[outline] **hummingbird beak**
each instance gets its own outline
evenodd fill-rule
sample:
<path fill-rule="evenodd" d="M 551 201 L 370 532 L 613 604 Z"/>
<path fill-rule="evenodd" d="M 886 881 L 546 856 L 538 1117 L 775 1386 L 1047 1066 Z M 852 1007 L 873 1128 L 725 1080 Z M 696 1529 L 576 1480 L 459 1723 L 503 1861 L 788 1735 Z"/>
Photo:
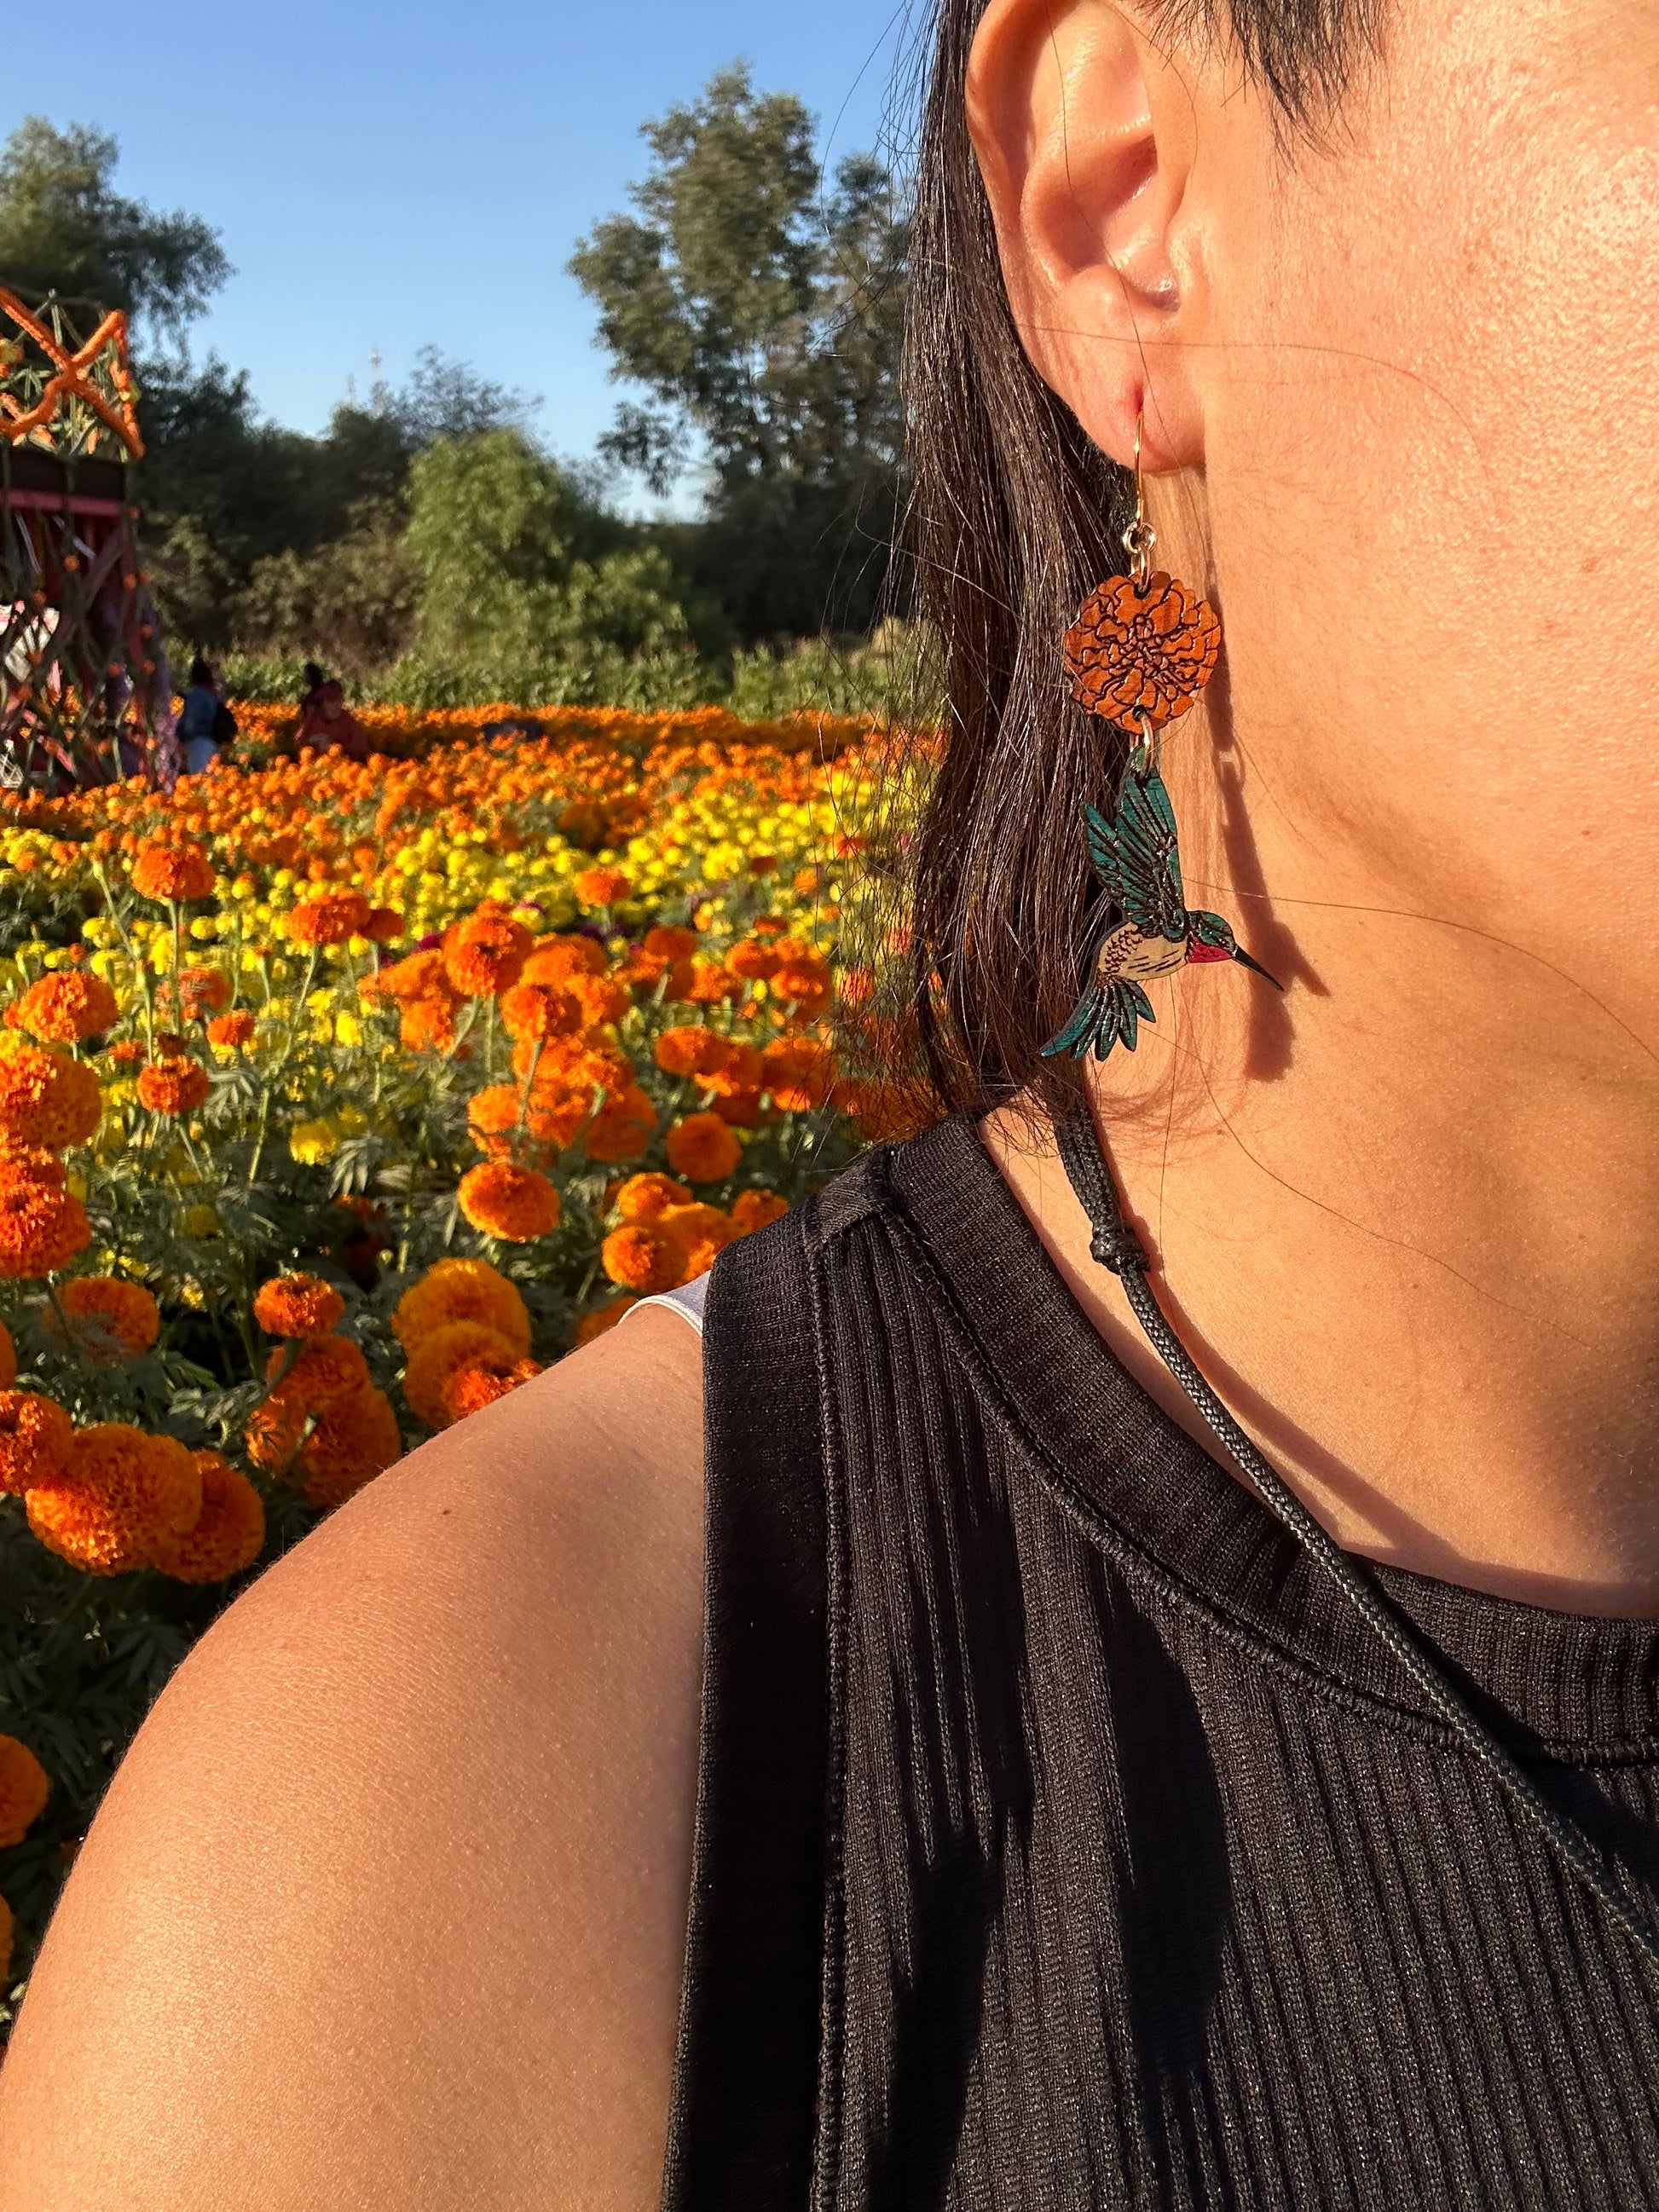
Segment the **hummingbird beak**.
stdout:
<path fill-rule="evenodd" d="M 1254 973 L 1264 978 L 1282 993 L 1284 988 L 1270 972 L 1236 944 L 1232 955 L 1233 959 Z"/>

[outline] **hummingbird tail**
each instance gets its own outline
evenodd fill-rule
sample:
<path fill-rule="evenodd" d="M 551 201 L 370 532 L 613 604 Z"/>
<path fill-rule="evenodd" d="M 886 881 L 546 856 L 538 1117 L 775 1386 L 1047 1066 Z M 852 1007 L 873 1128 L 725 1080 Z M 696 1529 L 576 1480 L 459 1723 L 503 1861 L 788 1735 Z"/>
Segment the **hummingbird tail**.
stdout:
<path fill-rule="evenodd" d="M 1065 1053 L 1081 1059 L 1092 1049 L 1097 1059 L 1103 1060 L 1120 1040 L 1128 1052 L 1136 1049 L 1139 1021 L 1156 1021 L 1151 1000 L 1139 984 L 1129 979 L 1120 979 L 1106 985 L 1091 984 L 1061 1030 L 1042 1049 L 1044 1058 Z"/>

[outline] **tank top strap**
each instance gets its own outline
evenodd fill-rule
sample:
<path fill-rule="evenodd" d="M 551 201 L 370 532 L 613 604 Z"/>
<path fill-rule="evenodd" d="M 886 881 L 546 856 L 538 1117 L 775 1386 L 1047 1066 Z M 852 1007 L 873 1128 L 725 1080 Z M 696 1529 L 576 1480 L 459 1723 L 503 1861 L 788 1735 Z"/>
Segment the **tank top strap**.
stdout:
<path fill-rule="evenodd" d="M 803 2212 L 811 2192 L 819 2101 L 830 1806 L 830 1571 L 824 1425 L 830 1401 L 822 1371 L 815 1255 L 824 1235 L 816 1201 L 725 1249 L 709 1277 L 703 1319 L 705 1392 L 705 1646 L 696 1808 L 684 1978 L 669 2127 L 662 2212 Z M 838 1185 L 833 1207 L 844 1212 L 848 1194 Z"/>

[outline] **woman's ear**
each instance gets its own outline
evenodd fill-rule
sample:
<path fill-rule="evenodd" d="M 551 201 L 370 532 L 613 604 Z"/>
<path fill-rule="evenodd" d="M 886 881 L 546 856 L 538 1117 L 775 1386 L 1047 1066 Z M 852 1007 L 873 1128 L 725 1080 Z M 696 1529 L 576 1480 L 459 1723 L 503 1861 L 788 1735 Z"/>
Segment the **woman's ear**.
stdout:
<path fill-rule="evenodd" d="M 966 84 L 968 123 L 992 210 L 1012 314 L 1031 362 L 1101 448 L 1122 465 L 1132 461 L 1137 410 L 1145 404 L 1144 465 L 1153 474 L 1202 462 L 1202 417 L 1188 353 L 1206 306 L 1199 227 L 1188 198 L 1196 137 L 1193 89 L 1110 0 L 990 0 L 972 46 Z"/>

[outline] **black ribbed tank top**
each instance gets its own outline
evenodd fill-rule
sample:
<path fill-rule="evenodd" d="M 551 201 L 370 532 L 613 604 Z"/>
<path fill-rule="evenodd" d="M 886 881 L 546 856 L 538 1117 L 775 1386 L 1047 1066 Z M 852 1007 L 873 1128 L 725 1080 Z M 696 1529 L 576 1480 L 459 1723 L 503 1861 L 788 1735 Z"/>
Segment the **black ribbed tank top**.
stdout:
<path fill-rule="evenodd" d="M 674 2212 L 1084 2212 L 1084 2208 L 1467 2208 L 1659 2206 L 1659 1977 L 1438 1721 L 1383 1644 L 1262 1505 L 1170 1422 L 1114 1359 L 1068 1291 L 968 1122 L 872 1152 L 803 1209 L 720 1255 L 706 1306 L 707 1639 L 693 1884 L 664 2203 Z M 1659 1626 L 1565 1616 L 1395 1571 L 1371 1570 L 1537 1782 L 1659 1906 Z"/>

